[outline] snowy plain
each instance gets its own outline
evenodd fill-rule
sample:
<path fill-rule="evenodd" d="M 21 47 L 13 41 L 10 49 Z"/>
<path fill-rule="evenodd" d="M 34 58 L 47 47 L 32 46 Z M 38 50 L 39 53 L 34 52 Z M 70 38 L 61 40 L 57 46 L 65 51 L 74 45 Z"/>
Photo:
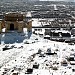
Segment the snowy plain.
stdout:
<path fill-rule="evenodd" d="M 6 38 L 3 37 L 5 37 L 3 33 L 2 36 L 3 34 L 2 42 L 0 46 L 0 75 L 14 75 L 15 72 L 16 74 L 17 75 L 75 75 L 75 65 L 71 65 L 74 64 L 75 64 L 75 45 L 69 45 L 68 43 L 62 42 L 64 43 L 53 41 L 52 41 L 45 39 L 44 38 L 39 36 L 39 35 L 32 34 L 30 38 L 30 39 L 26 37 L 28 37 L 26 31 L 23 32 L 25 33 L 20 34 L 23 36 L 20 36 L 17 32 L 17 34 L 15 37 L 15 35 L 13 34 L 16 39 L 20 39 L 21 40 L 22 38 L 22 42 L 18 43 L 19 42 L 15 42 L 11 44 L 4 44 L 3 40 L 6 40 Z M 66 59 L 70 57 L 73 57 L 74 59 L 74 61 L 69 61 Z M 37 69 L 32 66 L 36 63 L 40 65 L 38 67 Z M 32 69 L 32 72 L 29 72 L 29 74 L 27 73 L 27 69 Z M 3 50 L 3 48 L 4 48 L 6 47 L 9 49 L 7 50 Z M 8 33 L 6 36 L 7 36 L 7 39 L 9 35 L 11 36 L 11 34 Z M 65 65 L 61 62 L 65 61 L 66 62 Z M 48 53 L 50 54 L 51 53 L 55 53 L 52 55 L 48 55 Z M 9 39 L 10 39 L 14 38 L 12 37 L 10 38 Z M 11 40 L 8 41 L 11 42 Z M 48 51 L 49 48 L 49 53 Z M 16 36 L 18 36 L 17 38 Z"/>

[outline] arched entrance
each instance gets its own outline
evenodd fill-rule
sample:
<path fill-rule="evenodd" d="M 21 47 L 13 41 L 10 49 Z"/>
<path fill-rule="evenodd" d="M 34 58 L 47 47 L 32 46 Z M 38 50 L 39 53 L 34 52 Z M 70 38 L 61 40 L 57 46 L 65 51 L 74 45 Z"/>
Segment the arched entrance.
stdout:
<path fill-rule="evenodd" d="M 10 25 L 10 30 L 14 30 L 14 24 L 12 22 Z"/>

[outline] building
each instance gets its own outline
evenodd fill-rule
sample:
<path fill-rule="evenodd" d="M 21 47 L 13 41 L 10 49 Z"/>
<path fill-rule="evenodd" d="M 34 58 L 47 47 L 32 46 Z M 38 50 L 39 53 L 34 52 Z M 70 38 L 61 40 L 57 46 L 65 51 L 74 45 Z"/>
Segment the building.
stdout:
<path fill-rule="evenodd" d="M 27 28 L 28 31 L 31 31 L 32 29 L 32 21 L 29 17 L 29 21 L 28 18 L 26 20 L 26 16 L 20 13 L 7 13 L 4 15 L 4 19 L 0 20 L 0 32 L 2 32 L 2 29 L 5 28 L 5 32 L 9 32 L 13 31 L 22 32 L 23 30 L 23 28 Z"/>

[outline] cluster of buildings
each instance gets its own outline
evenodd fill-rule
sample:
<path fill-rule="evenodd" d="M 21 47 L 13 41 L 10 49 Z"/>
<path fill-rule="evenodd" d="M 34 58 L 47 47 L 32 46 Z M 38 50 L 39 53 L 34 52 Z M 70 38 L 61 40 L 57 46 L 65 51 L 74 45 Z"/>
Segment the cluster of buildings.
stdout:
<path fill-rule="evenodd" d="M 13 0 L 8 1 L 3 0 L 1 3 L 0 8 L 0 34 L 0 44 L 1 42 L 0 49 L 0 75 L 75 75 L 75 27 L 75 6 L 73 2 L 56 2 L 33 0 L 35 1 L 29 0 L 18 0 L 20 1 L 15 0 L 11 1 Z M 12 12 L 9 12 L 10 11 Z"/>
<path fill-rule="evenodd" d="M 32 17 L 35 18 L 41 18 L 45 19 L 45 18 L 48 20 L 44 21 L 40 21 L 43 22 L 48 22 L 50 27 L 54 26 L 57 27 L 57 26 L 60 27 L 58 26 L 63 27 L 69 26 L 67 27 L 71 26 L 74 26 L 75 24 L 75 18 L 74 13 L 75 9 L 74 8 L 75 6 L 73 5 L 68 6 L 70 5 L 59 4 L 61 5 L 52 4 L 54 5 L 50 4 L 52 5 L 47 5 L 43 6 L 45 5 L 42 5 L 38 6 L 40 5 L 36 6 L 35 11 L 37 12 L 32 13 Z M 48 21 L 51 19 L 53 19 L 53 21 Z M 37 8 L 37 9 L 36 10 L 36 8 Z M 51 22 L 51 23 L 50 24 L 50 22 Z"/>

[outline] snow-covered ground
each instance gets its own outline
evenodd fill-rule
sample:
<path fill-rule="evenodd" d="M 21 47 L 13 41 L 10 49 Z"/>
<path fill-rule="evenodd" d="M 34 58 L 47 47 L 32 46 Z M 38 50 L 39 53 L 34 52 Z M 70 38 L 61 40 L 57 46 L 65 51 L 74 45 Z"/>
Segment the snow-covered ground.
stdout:
<path fill-rule="evenodd" d="M 40 26 L 41 27 L 46 25 L 50 25 L 52 21 L 56 20 L 55 19 L 51 19 L 47 18 L 46 19 L 38 18 L 35 19 L 34 17 L 32 20 L 32 25 L 33 27 L 37 27 Z"/>
<path fill-rule="evenodd" d="M 29 74 L 30 75 L 75 75 L 75 72 L 71 71 L 75 69 L 74 65 L 71 65 L 71 63 L 75 63 L 75 59 L 74 61 L 69 61 L 65 58 L 67 58 L 71 56 L 75 57 L 74 56 L 73 54 L 75 54 L 75 45 L 69 45 L 66 43 L 57 42 L 44 39 L 41 37 L 40 37 L 37 35 L 32 34 L 30 38 L 31 39 L 26 39 L 21 43 L 8 44 L 0 45 L 0 58 L 1 56 L 0 61 L 0 75 L 13 75 L 14 73 L 18 73 L 18 75 L 28 75 L 27 70 L 27 69 L 31 69 L 29 72 L 28 70 Z M 32 66 L 36 63 L 39 64 L 37 68 Z M 5 48 L 5 46 L 10 49 L 6 50 L 3 51 L 3 48 Z M 48 53 L 56 53 L 53 55 L 48 55 Z M 64 63 L 66 64 L 62 64 L 63 61 L 66 61 L 67 63 L 68 64 Z"/>

